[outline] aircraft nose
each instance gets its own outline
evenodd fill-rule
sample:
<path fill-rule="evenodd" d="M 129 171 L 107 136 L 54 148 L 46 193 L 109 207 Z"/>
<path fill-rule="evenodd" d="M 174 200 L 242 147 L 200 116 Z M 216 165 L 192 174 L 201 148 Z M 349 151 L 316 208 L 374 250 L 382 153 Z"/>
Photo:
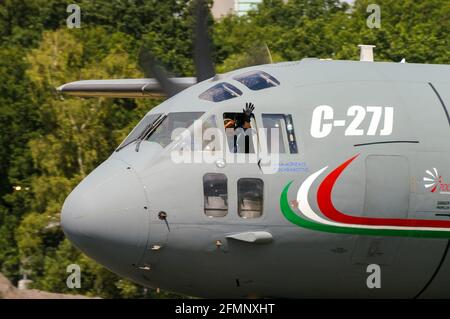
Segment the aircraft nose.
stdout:
<path fill-rule="evenodd" d="M 67 198 L 63 206 L 61 217 L 61 225 L 67 237 L 73 244 L 87 255 L 112 271 L 123 275 L 131 271 L 139 261 L 144 253 L 149 229 L 148 217 L 146 213 L 147 205 L 144 190 L 135 172 L 125 163 L 119 160 L 109 159 L 97 168 L 78 185 Z"/>

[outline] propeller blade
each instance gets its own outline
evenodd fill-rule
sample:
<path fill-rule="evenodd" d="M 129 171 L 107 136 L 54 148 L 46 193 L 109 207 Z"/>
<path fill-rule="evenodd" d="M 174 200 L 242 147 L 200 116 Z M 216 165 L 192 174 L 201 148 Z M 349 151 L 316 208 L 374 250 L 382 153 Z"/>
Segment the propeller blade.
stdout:
<path fill-rule="evenodd" d="M 268 63 L 268 64 L 272 64 L 273 62 L 272 55 L 270 49 L 267 44 L 268 43 L 264 43 L 265 48 L 267 53 Z"/>
<path fill-rule="evenodd" d="M 158 64 L 148 48 L 144 46 L 140 48 L 139 56 L 139 60 L 138 62 L 146 77 L 149 78 L 153 76 L 158 82 L 163 90 L 167 95 L 168 97 L 172 97 L 184 89 L 184 88 L 179 85 L 171 80 L 168 75 L 166 71 L 162 66 Z"/>
<path fill-rule="evenodd" d="M 196 0 L 195 5 L 196 16 L 195 23 L 195 32 L 194 55 L 194 60 L 196 69 L 196 73 L 198 82 L 205 80 L 214 76 L 215 74 L 215 69 L 212 57 L 211 43 L 211 39 L 208 33 L 208 25 L 209 13 L 210 13 L 208 5 L 205 0 Z"/>
<path fill-rule="evenodd" d="M 271 54 L 266 43 L 259 41 L 246 46 L 241 53 L 233 54 L 228 57 L 225 61 L 221 71 L 224 72 L 233 70 L 243 68 L 260 65 L 268 64 L 272 64 L 273 62 Z"/>
<path fill-rule="evenodd" d="M 260 43 L 256 43 L 249 47 L 247 54 L 247 65 L 245 66 L 250 66 L 267 64 L 271 64 L 273 63 L 271 53 L 266 43 L 264 42 L 258 42 Z"/>

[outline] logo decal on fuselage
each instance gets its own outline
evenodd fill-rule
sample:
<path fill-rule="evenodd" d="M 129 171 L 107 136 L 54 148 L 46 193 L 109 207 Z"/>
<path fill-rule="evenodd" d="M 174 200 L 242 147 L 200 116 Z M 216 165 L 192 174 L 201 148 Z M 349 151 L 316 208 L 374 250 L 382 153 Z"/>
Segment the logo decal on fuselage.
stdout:
<path fill-rule="evenodd" d="M 431 170 L 426 170 L 426 175 L 423 179 L 425 188 L 428 189 L 432 193 L 438 193 L 443 194 L 450 195 L 450 183 L 446 183 L 441 175 L 439 175 L 438 171 L 435 167 Z"/>
<path fill-rule="evenodd" d="M 365 107 L 358 105 L 350 106 L 347 110 L 347 118 L 336 119 L 334 108 L 328 105 L 320 105 L 313 110 L 311 124 L 311 136 L 318 139 L 328 137 L 336 127 L 344 127 L 345 129 L 344 136 L 388 136 L 393 133 L 394 123 L 394 107 L 370 106 Z M 366 120 L 370 118 L 369 126 L 365 129 L 362 125 Z"/>
<path fill-rule="evenodd" d="M 438 220 L 412 219 L 386 218 L 380 218 L 353 216 L 340 211 L 336 209 L 332 201 L 332 191 L 335 184 L 343 172 L 358 156 L 358 154 L 345 162 L 329 173 L 321 183 L 318 189 L 316 198 L 321 215 L 312 209 L 309 203 L 308 195 L 312 185 L 324 172 L 328 170 L 328 166 L 317 171 L 304 180 L 298 191 L 295 205 L 291 205 L 293 201 L 289 202 L 288 197 L 289 190 L 293 183 L 293 181 L 287 184 L 282 193 L 280 199 L 280 207 L 285 218 L 295 225 L 312 230 L 334 233 L 367 235 L 378 236 L 424 237 L 427 238 L 450 238 L 450 221 Z M 294 209 L 298 208 L 299 215 Z"/>

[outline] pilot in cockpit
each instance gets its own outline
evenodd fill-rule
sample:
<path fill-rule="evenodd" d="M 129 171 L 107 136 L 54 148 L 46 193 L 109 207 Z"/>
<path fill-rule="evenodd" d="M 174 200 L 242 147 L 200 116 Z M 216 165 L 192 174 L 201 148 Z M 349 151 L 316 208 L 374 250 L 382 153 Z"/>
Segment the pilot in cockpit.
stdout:
<path fill-rule="evenodd" d="M 234 153 L 250 153 L 250 137 L 247 130 L 251 128 L 251 122 L 252 114 L 255 108 L 253 103 L 247 103 L 242 113 L 238 113 L 230 114 L 224 120 L 224 125 L 227 135 L 229 142 L 234 143 L 230 147 Z"/>

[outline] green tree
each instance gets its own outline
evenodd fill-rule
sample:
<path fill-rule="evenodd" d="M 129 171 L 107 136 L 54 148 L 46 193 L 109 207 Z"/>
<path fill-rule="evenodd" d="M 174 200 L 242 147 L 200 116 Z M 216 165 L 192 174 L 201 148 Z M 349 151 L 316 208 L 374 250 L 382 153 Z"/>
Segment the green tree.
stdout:
<path fill-rule="evenodd" d="M 27 73 L 33 87 L 32 99 L 39 106 L 44 126 L 41 135 L 30 140 L 28 144 L 37 173 L 32 176 L 30 185 L 32 197 L 30 205 L 31 210 L 22 220 L 16 234 L 19 256 L 22 268 L 35 282 L 35 287 L 55 291 L 66 291 L 64 284 L 65 265 L 73 263 L 85 263 L 87 269 L 86 278 L 95 277 L 95 280 L 87 281 L 84 292 L 109 297 L 118 297 L 120 289 L 114 284 L 118 279 L 101 267 L 85 260 L 81 254 L 69 251 L 59 226 L 60 212 L 64 200 L 77 183 L 99 164 L 108 157 L 124 136 L 124 128 L 131 122 L 135 122 L 142 114 L 150 109 L 158 101 L 146 100 L 135 101 L 128 110 L 119 100 L 109 99 L 63 99 L 55 94 L 55 87 L 66 82 L 83 78 L 127 78 L 140 76 L 137 66 L 128 55 L 127 49 L 133 42 L 129 36 L 119 33 L 108 36 L 105 30 L 99 27 L 89 31 L 75 33 L 69 30 L 49 31 L 45 32 L 40 46 L 29 53 L 27 59 L 30 66 Z M 98 55 L 92 43 L 92 36 L 97 39 L 100 34 L 105 42 L 96 46 Z M 67 257 L 75 259 L 63 261 Z M 56 265 L 62 269 L 55 270 Z"/>
<path fill-rule="evenodd" d="M 32 104 L 28 92 L 30 83 L 25 79 L 25 73 L 28 66 L 26 62 L 23 50 L 19 47 L 11 45 L 6 47 L 0 47 L 0 93 L 0 206 L 0 270 L 13 279 L 18 279 L 18 266 L 17 247 L 14 237 L 14 233 L 30 201 L 28 189 L 29 189 L 30 177 L 34 171 L 31 160 L 31 154 L 26 144 L 28 140 L 39 133 L 40 127 L 38 110 Z"/>
<path fill-rule="evenodd" d="M 450 43 L 450 1 L 434 0 L 424 1 L 404 0 L 400 1 L 390 0 L 381 0 L 376 2 L 381 8 L 381 28 L 368 28 L 366 22 L 369 15 L 367 8 L 372 2 L 368 0 L 357 0 L 345 30 L 339 28 L 335 36 L 341 39 L 341 51 L 337 53 L 337 58 L 356 58 L 358 53 L 356 44 L 371 44 L 376 45 L 376 60 L 399 62 L 403 58 L 412 63 L 441 63 L 446 64 L 450 63 L 450 54 L 448 50 Z"/>

